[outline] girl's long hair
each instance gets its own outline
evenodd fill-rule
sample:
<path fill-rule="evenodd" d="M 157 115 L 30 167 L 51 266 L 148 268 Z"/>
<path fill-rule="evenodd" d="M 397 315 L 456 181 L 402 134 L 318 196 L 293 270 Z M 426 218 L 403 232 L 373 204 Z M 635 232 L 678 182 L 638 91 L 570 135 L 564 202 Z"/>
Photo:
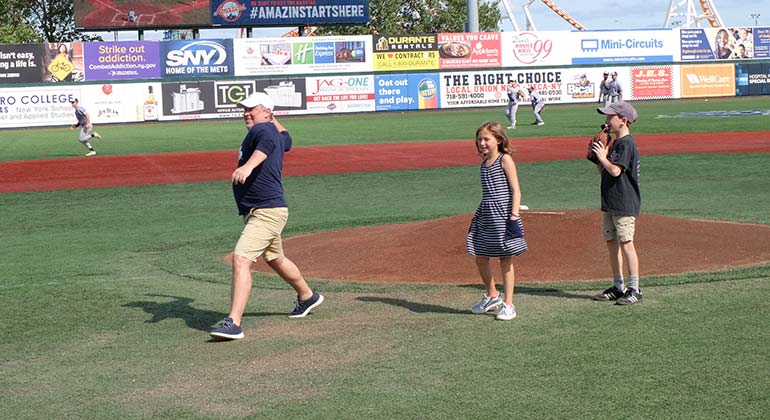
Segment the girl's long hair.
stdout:
<path fill-rule="evenodd" d="M 508 154 L 514 159 L 516 155 L 516 149 L 511 145 L 504 128 L 500 123 L 489 121 L 482 124 L 476 131 L 476 143 L 477 151 L 481 154 L 478 144 L 479 136 L 482 130 L 486 130 L 492 133 L 494 137 L 498 140 L 498 151 L 503 154 Z"/>

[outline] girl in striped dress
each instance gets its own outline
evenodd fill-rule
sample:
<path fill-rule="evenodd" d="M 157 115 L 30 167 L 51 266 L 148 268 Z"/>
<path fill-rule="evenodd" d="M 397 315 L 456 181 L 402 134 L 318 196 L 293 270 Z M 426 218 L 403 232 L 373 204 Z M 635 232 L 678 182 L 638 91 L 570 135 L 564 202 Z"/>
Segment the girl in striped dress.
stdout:
<path fill-rule="evenodd" d="M 486 289 L 483 299 L 470 310 L 474 313 L 482 314 L 500 307 L 496 320 L 511 320 L 517 315 L 513 303 L 514 281 L 514 269 L 512 257 L 527 252 L 527 246 L 523 236 L 523 227 L 519 212 L 521 197 L 517 172 L 513 157 L 515 153 L 501 124 L 493 122 L 486 122 L 476 131 L 476 146 L 479 153 L 484 159 L 480 166 L 480 175 L 482 190 L 482 199 L 471 222 L 466 241 L 466 253 L 476 256 L 475 260 Z M 504 298 L 500 296 L 493 279 L 493 267 L 491 258 L 498 258 L 503 282 Z"/>

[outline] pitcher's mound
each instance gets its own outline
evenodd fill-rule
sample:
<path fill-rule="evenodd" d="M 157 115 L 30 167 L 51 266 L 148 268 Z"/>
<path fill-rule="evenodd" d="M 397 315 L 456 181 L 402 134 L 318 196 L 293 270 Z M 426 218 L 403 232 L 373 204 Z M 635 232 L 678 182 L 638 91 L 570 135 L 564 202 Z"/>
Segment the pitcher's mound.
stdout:
<path fill-rule="evenodd" d="M 347 229 L 284 239 L 285 254 L 297 264 L 305 277 L 337 280 L 454 283 L 480 283 L 473 255 L 465 255 L 465 238 L 472 215 L 463 215 L 430 221 Z M 680 219 L 644 214 L 638 218 L 635 241 L 642 276 L 711 270 L 770 261 L 770 226 L 727 222 Z M 605 244 L 600 235 L 601 212 L 582 210 L 578 211 L 522 212 L 529 252 L 514 258 L 516 282 L 539 281 L 589 280 L 611 277 Z M 253 269 L 270 272 L 269 266 L 260 261 Z"/>

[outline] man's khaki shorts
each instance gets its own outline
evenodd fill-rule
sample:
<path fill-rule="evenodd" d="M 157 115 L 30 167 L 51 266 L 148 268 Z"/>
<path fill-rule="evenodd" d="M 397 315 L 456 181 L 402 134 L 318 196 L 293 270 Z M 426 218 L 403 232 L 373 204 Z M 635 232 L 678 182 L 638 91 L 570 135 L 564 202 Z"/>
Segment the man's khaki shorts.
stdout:
<path fill-rule="evenodd" d="M 269 262 L 283 256 L 283 252 L 281 234 L 288 218 L 288 210 L 285 206 L 280 208 L 252 209 L 249 214 L 244 216 L 244 222 L 245 226 L 237 243 L 234 250 L 234 254 L 248 259 L 254 262 L 260 257 Z"/>
<path fill-rule="evenodd" d="M 635 230 L 635 216 L 625 216 L 602 212 L 602 223 L 603 239 L 606 241 L 616 240 L 620 242 L 626 242 L 633 241 Z"/>

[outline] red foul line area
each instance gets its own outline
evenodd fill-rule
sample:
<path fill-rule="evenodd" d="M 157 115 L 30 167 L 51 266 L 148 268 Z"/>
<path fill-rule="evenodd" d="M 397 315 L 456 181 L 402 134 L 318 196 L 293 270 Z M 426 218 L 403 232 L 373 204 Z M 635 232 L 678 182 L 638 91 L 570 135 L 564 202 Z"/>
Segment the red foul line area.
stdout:
<path fill-rule="evenodd" d="M 196 182 L 227 181 L 237 164 L 237 151 L 227 151 L 84 157 L 74 158 L 26 161 L 0 162 L 0 192 L 40 191 Z M 459 141 L 420 142 L 306 147 L 296 147 L 286 155 L 284 176 L 299 176 L 464 166 L 475 165 L 481 162 L 471 139 Z M 747 132 L 634 135 L 641 155 L 700 153 L 770 153 L 770 131 Z M 586 137 L 550 137 L 552 138 L 511 139 L 517 150 L 517 161 L 526 162 L 581 159 L 585 156 L 587 141 Z M 234 139 L 235 146 L 240 139 Z"/>

